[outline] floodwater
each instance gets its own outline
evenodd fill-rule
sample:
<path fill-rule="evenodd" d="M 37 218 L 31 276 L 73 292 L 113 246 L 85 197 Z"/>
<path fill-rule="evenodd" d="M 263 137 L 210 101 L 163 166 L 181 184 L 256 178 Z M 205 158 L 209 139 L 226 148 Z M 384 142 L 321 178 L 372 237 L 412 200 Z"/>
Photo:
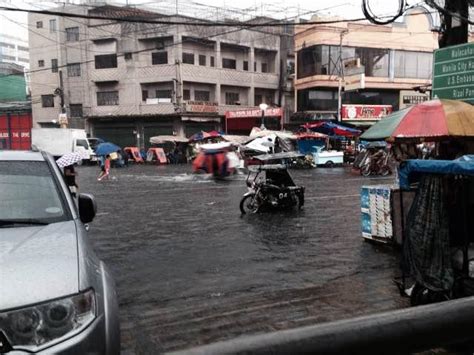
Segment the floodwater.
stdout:
<path fill-rule="evenodd" d="M 391 279 L 399 274 L 397 252 L 386 246 L 382 247 L 364 241 L 361 236 L 359 191 L 363 184 L 392 184 L 394 178 L 364 178 L 345 168 L 298 170 L 291 171 L 295 182 L 306 187 L 305 208 L 300 210 L 240 216 L 239 202 L 246 189 L 244 175 L 235 177 L 232 181 L 215 182 L 205 176 L 192 175 L 190 165 L 176 166 L 134 166 L 112 170 L 111 181 L 97 182 L 98 167 L 80 167 L 79 172 L 80 191 L 93 193 L 97 198 L 99 213 L 91 226 L 90 237 L 97 253 L 110 267 L 116 279 L 119 299 L 122 334 L 122 351 L 126 354 L 148 354 L 186 348 L 243 335 L 290 328 L 405 307 L 408 303 L 401 297 Z"/>

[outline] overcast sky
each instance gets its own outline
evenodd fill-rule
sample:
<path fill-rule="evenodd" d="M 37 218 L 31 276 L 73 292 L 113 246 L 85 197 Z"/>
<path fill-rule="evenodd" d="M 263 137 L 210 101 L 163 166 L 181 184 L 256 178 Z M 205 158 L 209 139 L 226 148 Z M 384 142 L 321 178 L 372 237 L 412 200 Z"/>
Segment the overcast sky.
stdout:
<path fill-rule="evenodd" d="M 361 10 L 361 0 L 237 0 L 116 0 L 106 2 L 117 4 L 124 4 L 134 5 L 140 8 L 148 8 L 160 11 L 175 12 L 177 3 L 178 12 L 186 15 L 209 19 L 224 18 L 246 19 L 250 16 L 269 16 L 277 18 L 294 18 L 298 17 L 308 18 L 317 13 L 323 15 L 335 15 L 347 18 L 358 18 L 363 17 Z M 26 13 L 15 13 L 2 11 L 0 15 L 0 32 L 21 37 L 27 39 Z M 0 0 L 2 6 L 37 9 L 55 6 L 54 3 L 36 0 Z M 378 14 L 389 14 L 395 12 L 398 2 L 394 0 L 370 0 L 371 8 Z M 418 3 L 420 0 L 411 0 L 409 4 Z M 79 0 L 68 0 L 75 3 L 82 2 Z M 92 2 L 105 0 L 88 0 Z"/>

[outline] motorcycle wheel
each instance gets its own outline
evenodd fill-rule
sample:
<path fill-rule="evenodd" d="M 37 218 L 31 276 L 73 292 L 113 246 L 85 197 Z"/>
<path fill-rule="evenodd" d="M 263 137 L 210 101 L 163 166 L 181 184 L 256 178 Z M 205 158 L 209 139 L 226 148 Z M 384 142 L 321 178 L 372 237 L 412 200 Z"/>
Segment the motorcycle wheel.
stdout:
<path fill-rule="evenodd" d="M 391 169 L 387 166 L 383 166 L 381 169 L 381 175 L 384 176 L 389 176 L 387 175 L 391 174 Z"/>
<path fill-rule="evenodd" d="M 371 172 L 370 165 L 365 165 L 367 166 L 363 166 L 360 171 L 361 175 L 366 177 L 371 175 Z"/>
<path fill-rule="evenodd" d="M 260 207 L 258 202 L 256 201 L 255 194 L 251 194 L 251 195 L 244 196 L 240 202 L 240 209 L 242 214 L 244 214 L 251 213 L 249 214 L 257 213 Z"/>
<path fill-rule="evenodd" d="M 303 208 L 304 204 L 304 197 L 299 195 L 297 196 L 298 204 L 298 209 L 301 210 Z"/>

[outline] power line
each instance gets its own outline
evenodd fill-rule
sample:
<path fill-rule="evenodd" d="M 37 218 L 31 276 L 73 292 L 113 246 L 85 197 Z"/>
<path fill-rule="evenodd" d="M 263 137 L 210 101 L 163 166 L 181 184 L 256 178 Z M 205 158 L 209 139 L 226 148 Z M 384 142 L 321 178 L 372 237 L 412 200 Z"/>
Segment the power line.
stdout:
<path fill-rule="evenodd" d="M 243 23 L 231 22 L 222 22 L 204 21 L 200 22 L 184 21 L 174 21 L 152 20 L 144 18 L 137 19 L 129 18 L 119 18 L 111 16 L 104 16 L 75 14 L 63 12 L 52 11 L 46 10 L 16 9 L 8 7 L 0 6 L 0 10 L 19 12 L 23 12 L 55 16 L 59 16 L 71 18 L 80 18 L 102 20 L 107 20 L 120 22 L 137 23 L 142 23 L 168 25 L 185 25 L 192 26 L 215 27 L 234 27 L 239 26 L 245 28 L 272 27 L 278 27 L 282 26 L 295 25 L 295 22 L 288 22 L 278 21 L 278 23 L 251 23 L 247 22 Z M 364 17 L 364 18 L 345 19 L 321 21 L 307 21 L 298 25 L 314 25 L 331 24 L 349 22 L 356 22 L 365 21 L 368 19 Z M 157 17 L 161 15 L 156 14 Z"/>

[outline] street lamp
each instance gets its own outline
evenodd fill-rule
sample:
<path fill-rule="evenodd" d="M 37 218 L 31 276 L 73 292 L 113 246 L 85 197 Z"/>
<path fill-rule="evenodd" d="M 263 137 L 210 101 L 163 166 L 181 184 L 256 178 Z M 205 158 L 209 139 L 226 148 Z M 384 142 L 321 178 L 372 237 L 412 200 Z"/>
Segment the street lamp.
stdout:
<path fill-rule="evenodd" d="M 260 110 L 261 108 L 262 114 L 262 120 L 261 127 L 259 128 L 264 129 L 265 129 L 264 121 L 265 111 L 268 107 L 269 106 L 265 103 L 261 103 L 259 106 Z"/>

